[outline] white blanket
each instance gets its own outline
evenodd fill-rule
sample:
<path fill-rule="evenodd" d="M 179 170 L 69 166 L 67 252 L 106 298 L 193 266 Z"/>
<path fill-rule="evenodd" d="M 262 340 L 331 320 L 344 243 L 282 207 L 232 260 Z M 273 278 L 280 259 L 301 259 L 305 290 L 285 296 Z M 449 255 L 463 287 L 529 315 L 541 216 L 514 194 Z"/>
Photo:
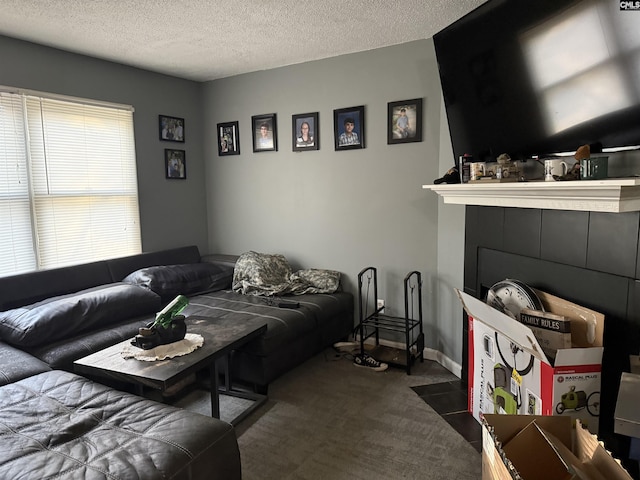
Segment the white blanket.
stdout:
<path fill-rule="evenodd" d="M 143 361 L 155 361 L 185 355 L 194 351 L 203 345 L 204 339 L 201 335 L 197 334 L 187 333 L 183 340 L 169 344 L 160 345 L 152 349 L 146 350 L 140 348 L 129 344 L 125 345 L 121 353 L 124 358 L 134 358 Z"/>

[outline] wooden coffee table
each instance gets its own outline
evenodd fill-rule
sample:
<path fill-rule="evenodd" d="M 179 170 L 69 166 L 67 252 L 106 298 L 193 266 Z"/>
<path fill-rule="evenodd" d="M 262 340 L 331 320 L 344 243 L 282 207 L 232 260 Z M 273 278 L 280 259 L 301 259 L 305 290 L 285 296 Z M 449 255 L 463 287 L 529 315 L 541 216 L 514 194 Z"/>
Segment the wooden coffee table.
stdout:
<path fill-rule="evenodd" d="M 187 332 L 201 335 L 204 339 L 203 346 L 186 355 L 151 362 L 122 357 L 123 346 L 130 344 L 130 340 L 124 341 L 82 358 L 74 362 L 74 370 L 78 373 L 98 377 L 115 379 L 136 385 L 138 394 L 142 395 L 145 385 L 163 392 L 185 379 L 190 375 L 205 369 L 209 370 L 212 416 L 220 419 L 219 395 L 221 394 L 253 400 L 253 404 L 230 422 L 235 425 L 268 400 L 266 395 L 234 389 L 230 373 L 231 352 L 264 333 L 267 329 L 266 322 L 258 317 L 241 322 L 216 319 L 215 323 L 208 317 L 194 315 L 186 318 Z M 227 357 L 225 372 L 225 386 L 219 386 L 219 371 L 216 360 Z"/>

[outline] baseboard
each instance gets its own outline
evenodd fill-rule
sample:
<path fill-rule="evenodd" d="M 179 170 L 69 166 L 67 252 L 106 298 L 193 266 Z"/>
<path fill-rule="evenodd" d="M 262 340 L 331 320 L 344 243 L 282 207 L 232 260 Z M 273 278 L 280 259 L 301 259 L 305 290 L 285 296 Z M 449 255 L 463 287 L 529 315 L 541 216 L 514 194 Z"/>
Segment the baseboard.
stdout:
<path fill-rule="evenodd" d="M 423 354 L 425 359 L 436 361 L 459 378 L 461 378 L 462 370 L 462 366 L 451 359 L 439 351 L 425 347 Z"/>
<path fill-rule="evenodd" d="M 441 365 L 459 378 L 461 378 L 462 366 L 451 359 L 439 351 L 425 347 L 423 353 L 424 358 L 428 360 L 435 361 Z M 380 344 L 386 346 L 403 350 L 405 349 L 405 344 L 398 342 L 382 339 L 380 339 Z M 374 343 L 374 339 L 368 339 L 364 342 L 370 345 Z M 355 341 L 359 341 L 357 335 Z"/>

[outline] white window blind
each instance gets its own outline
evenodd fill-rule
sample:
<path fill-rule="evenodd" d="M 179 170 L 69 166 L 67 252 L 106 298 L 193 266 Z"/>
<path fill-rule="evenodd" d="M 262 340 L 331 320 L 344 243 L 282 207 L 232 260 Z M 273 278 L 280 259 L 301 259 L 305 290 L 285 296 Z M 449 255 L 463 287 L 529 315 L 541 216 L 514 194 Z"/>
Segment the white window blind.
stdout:
<path fill-rule="evenodd" d="M 24 126 L 24 116 L 23 101 L 20 96 L 7 94 L 0 92 L 0 252 L 0 275 L 6 275 L 36 269 L 35 253 L 33 248 L 34 240 L 31 222 L 29 188 L 26 155 L 26 138 Z"/>
<path fill-rule="evenodd" d="M 132 110 L 33 95 L 0 92 L 0 240 L 3 246 L 0 256 L 0 276 L 42 268 L 51 268 L 139 253 L 141 248 Z"/>

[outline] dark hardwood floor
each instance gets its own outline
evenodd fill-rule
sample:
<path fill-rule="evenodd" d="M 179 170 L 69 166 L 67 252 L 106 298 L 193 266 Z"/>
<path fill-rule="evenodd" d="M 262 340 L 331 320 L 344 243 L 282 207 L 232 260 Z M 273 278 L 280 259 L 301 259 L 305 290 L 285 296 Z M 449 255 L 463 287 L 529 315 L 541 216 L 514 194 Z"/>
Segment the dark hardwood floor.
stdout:
<path fill-rule="evenodd" d="M 460 380 L 421 386 L 412 387 L 413 390 L 461 435 L 469 442 L 480 452 L 482 448 L 482 431 L 481 426 L 468 411 L 467 390 Z"/>

